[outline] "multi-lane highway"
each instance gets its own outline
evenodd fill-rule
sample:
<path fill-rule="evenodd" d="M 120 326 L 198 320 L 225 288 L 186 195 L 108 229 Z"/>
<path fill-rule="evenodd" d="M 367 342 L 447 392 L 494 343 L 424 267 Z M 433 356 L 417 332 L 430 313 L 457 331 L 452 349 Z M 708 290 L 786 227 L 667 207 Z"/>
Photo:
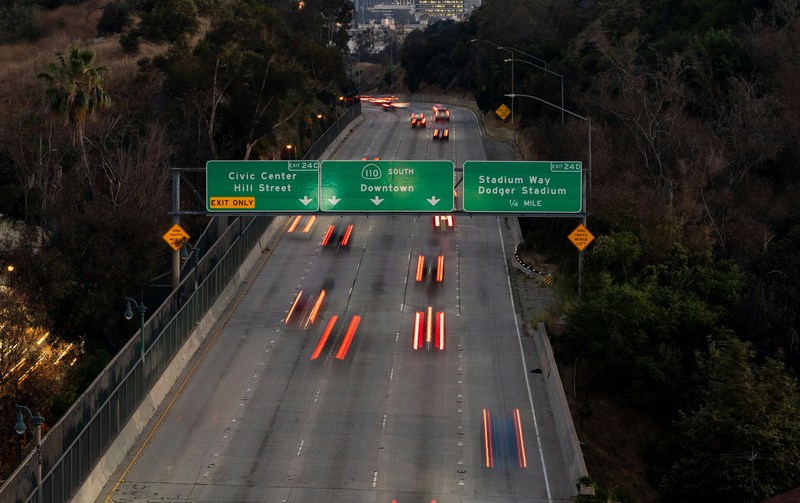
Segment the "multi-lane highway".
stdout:
<path fill-rule="evenodd" d="M 101 494 L 99 501 L 264 502 L 418 503 L 570 501 L 575 485 L 567 477 L 541 377 L 530 373 L 530 350 L 523 354 L 508 278 L 509 242 L 502 220 L 492 216 L 457 216 L 454 228 L 444 224 L 435 229 L 431 215 L 329 216 L 284 218 L 286 227 L 278 244 L 260 266 L 195 359 L 194 370 L 181 377 L 173 391 Z M 331 159 L 444 159 L 456 162 L 487 159 L 476 117 L 466 109 L 452 108 L 448 141 L 432 141 L 433 122 L 426 128 L 410 128 L 410 111 L 430 113 L 430 104 L 412 103 L 410 108 L 388 111 L 364 104 L 364 117 Z M 331 240 L 322 247 L 323 237 L 332 224 Z"/>

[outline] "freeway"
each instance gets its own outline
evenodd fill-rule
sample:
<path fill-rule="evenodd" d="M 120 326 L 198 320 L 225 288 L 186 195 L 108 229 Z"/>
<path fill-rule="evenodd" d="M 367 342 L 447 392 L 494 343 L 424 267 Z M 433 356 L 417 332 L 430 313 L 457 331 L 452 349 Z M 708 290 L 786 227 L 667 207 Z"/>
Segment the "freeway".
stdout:
<path fill-rule="evenodd" d="M 509 238 L 500 218 L 489 216 L 458 216 L 454 226 L 434 226 L 432 216 L 403 215 L 387 216 L 344 215 L 295 218 L 281 217 L 287 225 L 279 243 L 255 271 L 117 471 L 111 476 L 98 501 L 251 502 L 431 503 L 570 501 L 574 493 L 557 440 L 542 378 L 530 372 L 530 345 L 523 351 L 508 278 Z M 433 121 L 425 129 L 411 129 L 406 111 L 388 112 L 364 104 L 364 119 L 330 158 L 335 159 L 447 159 L 461 166 L 462 161 L 488 158 L 475 116 L 466 109 L 453 108 L 448 141 L 431 141 Z M 409 111 L 430 112 L 430 104 L 412 103 Z"/>

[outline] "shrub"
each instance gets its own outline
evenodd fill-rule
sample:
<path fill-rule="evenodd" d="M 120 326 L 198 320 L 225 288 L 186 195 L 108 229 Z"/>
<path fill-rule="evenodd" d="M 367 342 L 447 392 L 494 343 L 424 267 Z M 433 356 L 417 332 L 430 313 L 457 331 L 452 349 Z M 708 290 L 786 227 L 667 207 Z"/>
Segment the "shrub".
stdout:
<path fill-rule="evenodd" d="M 98 35 L 103 36 L 119 33 L 130 24 L 131 20 L 130 14 L 125 6 L 117 1 L 106 5 L 97 26 Z"/>

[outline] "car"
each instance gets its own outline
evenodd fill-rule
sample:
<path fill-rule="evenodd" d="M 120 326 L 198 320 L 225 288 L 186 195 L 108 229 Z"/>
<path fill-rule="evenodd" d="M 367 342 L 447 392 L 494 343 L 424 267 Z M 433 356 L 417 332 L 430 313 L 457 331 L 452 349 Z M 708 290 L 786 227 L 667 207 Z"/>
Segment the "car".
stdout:
<path fill-rule="evenodd" d="M 445 107 L 441 105 L 434 105 L 432 108 L 434 121 L 450 121 L 450 111 Z"/>
<path fill-rule="evenodd" d="M 442 282 L 444 278 L 444 254 L 432 255 L 419 254 L 418 256 L 415 274 L 415 281 L 418 283 L 426 282 L 429 286 L 434 281 L 438 283 Z"/>
<path fill-rule="evenodd" d="M 418 114 L 412 113 L 411 116 L 410 123 L 412 128 L 418 127 L 422 128 L 426 127 L 427 120 L 422 112 Z"/>
<path fill-rule="evenodd" d="M 432 138 L 434 141 L 437 140 L 441 140 L 445 141 L 449 139 L 449 129 L 447 128 L 436 128 L 433 132 Z"/>
<path fill-rule="evenodd" d="M 372 160 L 376 161 L 380 160 L 380 157 L 378 156 L 370 156 L 364 155 L 361 160 L 364 161 Z"/>
<path fill-rule="evenodd" d="M 396 105 L 390 102 L 386 102 L 388 103 L 383 103 L 381 104 L 384 111 L 395 111 L 396 109 Z"/>
<path fill-rule="evenodd" d="M 452 214 L 446 214 L 444 215 L 434 215 L 432 218 L 432 227 L 434 231 L 440 229 L 442 230 L 455 229 L 455 222 L 454 218 Z"/>
<path fill-rule="evenodd" d="M 353 231 L 353 224 L 343 225 L 338 227 L 332 224 L 328 226 L 328 227 L 321 241 L 321 246 L 325 248 L 332 248 L 337 250 L 341 247 L 347 247 Z"/>

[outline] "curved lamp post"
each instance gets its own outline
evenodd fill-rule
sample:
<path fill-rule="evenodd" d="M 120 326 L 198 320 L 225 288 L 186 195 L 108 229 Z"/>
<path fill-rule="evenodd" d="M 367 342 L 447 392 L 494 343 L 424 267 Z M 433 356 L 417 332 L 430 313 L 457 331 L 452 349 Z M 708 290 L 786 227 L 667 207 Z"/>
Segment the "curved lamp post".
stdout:
<path fill-rule="evenodd" d="M 137 303 L 136 300 L 129 297 L 125 297 L 126 303 L 124 314 L 125 319 L 130 320 L 133 318 L 133 312 L 132 307 L 136 309 L 140 315 L 140 327 L 141 349 L 141 356 L 142 362 L 144 365 L 145 355 L 144 317 L 147 307 L 142 304 Z M 144 368 L 141 369 L 144 376 Z"/>
<path fill-rule="evenodd" d="M 533 99 L 560 110 L 577 118 L 587 122 L 588 130 L 588 172 L 586 177 L 582 177 L 582 182 L 584 186 L 582 193 L 582 224 L 586 227 L 587 203 L 587 178 L 588 180 L 588 190 L 591 191 L 592 161 L 592 123 L 591 118 L 581 116 L 571 111 L 535 96 L 523 94 L 517 94 L 516 96 Z M 581 296 L 581 292 L 584 262 L 584 250 L 579 251 L 578 286 L 578 295 Z M 505 96 L 515 96 L 506 94 Z"/>
<path fill-rule="evenodd" d="M 493 46 L 497 49 L 506 51 L 510 53 L 512 62 L 511 71 L 511 94 L 504 95 L 512 98 L 511 107 L 511 123 L 513 129 L 514 121 L 514 76 L 514 50 L 510 48 L 501 46 L 493 42 L 483 39 L 476 38 L 470 40 L 471 43 L 480 42 L 488 43 Z M 515 144 L 516 142 L 516 132 L 515 134 Z"/>
<path fill-rule="evenodd" d="M 546 68 L 546 63 L 542 66 L 533 63 L 523 59 L 512 58 L 504 60 L 507 62 L 511 62 L 513 66 L 515 61 L 517 61 L 531 65 L 544 71 L 545 72 L 560 78 L 561 82 L 561 119 L 562 125 L 564 122 L 564 115 L 565 111 L 564 106 L 564 85 L 563 74 L 559 74 L 550 70 Z"/>
<path fill-rule="evenodd" d="M 199 248 L 192 245 L 187 241 L 184 241 L 182 245 L 180 250 L 181 258 L 184 260 L 193 259 L 193 271 L 195 275 L 194 287 L 197 288 L 197 267 L 199 259 L 200 252 Z"/>
<path fill-rule="evenodd" d="M 43 498 L 42 491 L 42 468 L 41 445 L 41 426 L 44 422 L 44 418 L 38 414 L 34 415 L 26 406 L 16 405 L 17 418 L 16 419 L 15 430 L 18 435 L 22 435 L 26 430 L 26 425 L 24 419 L 24 415 L 32 420 L 36 430 L 37 473 L 36 471 L 37 493 L 37 501 L 41 503 Z"/>

